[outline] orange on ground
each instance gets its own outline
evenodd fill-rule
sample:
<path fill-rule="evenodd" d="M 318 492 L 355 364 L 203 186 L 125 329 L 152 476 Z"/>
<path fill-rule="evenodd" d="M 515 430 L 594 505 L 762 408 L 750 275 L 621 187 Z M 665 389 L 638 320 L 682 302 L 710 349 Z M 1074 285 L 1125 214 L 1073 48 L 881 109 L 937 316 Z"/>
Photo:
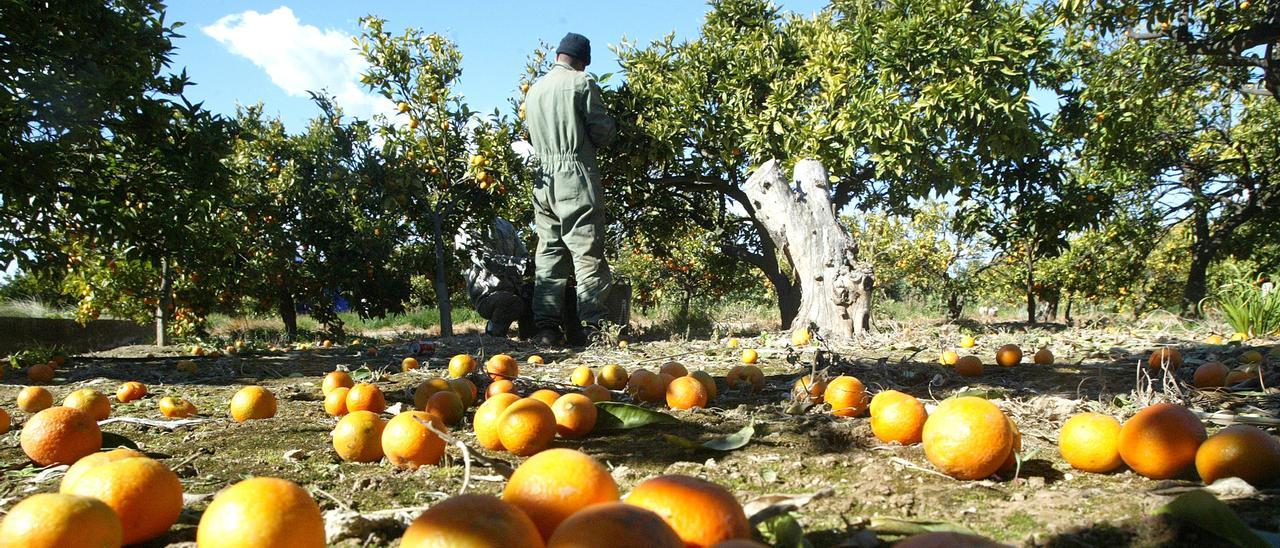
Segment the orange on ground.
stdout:
<path fill-rule="evenodd" d="M 196 539 L 198 548 L 247 548 L 265 546 L 287 546 L 295 548 L 323 548 L 325 544 L 324 522 L 319 507 L 307 491 L 291 481 L 268 477 L 257 477 L 241 481 L 218 493 L 200 518 Z"/>
<path fill-rule="evenodd" d="M 453 389 L 453 385 L 447 380 L 437 377 L 433 377 L 423 382 L 416 387 L 414 393 L 414 401 L 415 407 L 419 410 L 425 410 L 430 397 L 436 393 L 442 391 L 448 391 Z"/>
<path fill-rule="evenodd" d="M 577 450 L 557 448 L 544 451 L 531 457 L 519 466 L 510 477 L 502 495 L 502 499 L 518 508 L 530 517 L 544 538 L 549 538 L 561 522 L 578 511 L 591 505 L 618 501 L 619 496 L 618 487 L 607 469 L 594 458 Z"/>
<path fill-rule="evenodd" d="M 823 402 L 823 395 L 829 383 L 826 379 L 820 380 L 816 382 L 812 380 L 810 375 L 805 375 L 794 382 L 792 389 L 792 398 L 799 400 L 805 400 L 815 404 L 819 404 Z"/>
<path fill-rule="evenodd" d="M 327 396 L 333 389 L 341 387 L 350 388 L 354 385 L 354 381 L 347 371 L 336 370 L 327 373 L 322 382 L 322 393 Z"/>
<path fill-rule="evenodd" d="M 46 388 L 35 386 L 27 386 L 20 391 L 17 397 L 17 404 L 18 408 L 27 413 L 35 413 L 51 407 L 53 402 L 52 394 Z"/>
<path fill-rule="evenodd" d="M 742 351 L 741 361 L 745 364 L 755 364 L 759 359 L 759 355 L 756 349 L 746 349 Z"/>
<path fill-rule="evenodd" d="M 742 507 L 730 492 L 719 485 L 696 478 L 682 475 L 663 475 L 648 479 L 636 485 L 624 502 L 651 510 L 664 519 L 688 546 L 710 546 L 724 540 L 739 538 L 750 538 L 751 530 Z"/>
<path fill-rule="evenodd" d="M 1022 350 L 1016 344 L 1006 344 L 998 349 L 996 355 L 996 363 L 1003 367 L 1012 367 L 1020 364 L 1023 356 Z"/>
<path fill-rule="evenodd" d="M 762 370 L 758 367 L 754 365 L 742 365 L 731 368 L 726 377 L 726 382 L 731 389 L 746 387 L 750 387 L 753 392 L 758 392 L 763 389 L 764 377 Z"/>
<path fill-rule="evenodd" d="M 491 357 L 486 363 L 486 371 L 493 380 L 504 379 L 513 379 L 518 377 L 519 371 L 518 364 L 515 359 L 508 355 L 504 354 L 498 354 Z"/>
<path fill-rule="evenodd" d="M 369 411 L 360 410 L 351 412 L 339 420 L 331 435 L 333 448 L 343 460 L 355 462 L 375 462 L 383 458 L 382 436 L 386 423 L 376 414 Z"/>
<path fill-rule="evenodd" d="M 853 417 L 861 415 L 868 405 L 867 397 L 863 383 L 855 377 L 842 375 L 829 381 L 823 396 L 824 401 L 831 406 L 833 414 L 844 417 Z"/>
<path fill-rule="evenodd" d="M 659 381 L 658 386 L 665 398 L 666 391 L 669 386 L 674 379 L 671 375 L 664 373 L 659 373 L 658 375 Z M 662 401 L 660 398 L 658 401 Z"/>
<path fill-rule="evenodd" d="M 530 456 L 548 448 L 552 442 L 557 432 L 557 427 L 554 413 L 548 405 L 536 399 L 525 398 L 511 404 L 504 409 L 498 420 L 498 437 L 503 447 L 508 451 L 519 456 Z"/>
<path fill-rule="evenodd" d="M 980 358 L 972 355 L 968 355 L 959 359 L 954 366 L 954 370 L 962 376 L 968 377 L 972 377 L 981 375 L 983 371 L 983 365 Z"/>
<path fill-rule="evenodd" d="M 575 513 L 560 524 L 547 542 L 548 548 L 574 548 L 599 545 L 601 539 L 608 539 L 607 544 L 610 548 L 684 548 L 685 544 L 670 526 L 657 514 L 645 508 L 619 502 L 610 502 L 590 506 Z"/>
<path fill-rule="evenodd" d="M 464 408 L 470 408 L 476 400 L 478 396 L 478 390 L 475 384 L 470 380 L 466 378 L 455 378 L 447 381 L 452 389 L 460 398 Z"/>
<path fill-rule="evenodd" d="M 8 412 L 1 408 L 0 409 L 0 434 L 4 434 L 8 432 L 10 428 L 11 424 L 11 418 Z"/>
<path fill-rule="evenodd" d="M 1237 477 L 1256 487 L 1265 487 L 1276 483 L 1280 478 L 1280 441 L 1257 427 L 1246 425 L 1233 425 L 1222 430 L 1207 439 L 1198 449 L 1195 460 L 1196 469 L 1206 485 L 1224 477 Z"/>
<path fill-rule="evenodd" d="M 1042 347 L 1033 355 L 1033 363 L 1040 365 L 1051 365 L 1055 363 L 1055 355 L 1046 347 Z"/>
<path fill-rule="evenodd" d="M 124 544 L 134 544 L 155 538 L 167 532 L 177 521 L 183 507 L 183 488 L 177 475 L 162 463 L 147 457 L 133 457 L 100 464 L 90 468 L 60 487 L 61 493 L 93 497 L 101 500 L 115 511 L 121 522 Z"/>
<path fill-rule="evenodd" d="M 84 388 L 72 392 L 64 399 L 63 406 L 79 409 L 87 413 L 96 421 L 104 420 L 110 416 L 111 408 L 110 400 L 103 394 L 91 388 Z"/>
<path fill-rule="evenodd" d="M 1207 436 L 1203 425 L 1197 417 L 1184 407 L 1169 403 L 1161 403 L 1144 408 L 1124 423 L 1119 434 L 1119 453 L 1124 462 L 1137 473 L 1152 479 L 1170 479 L 1184 474 L 1193 466 L 1198 448 Z"/>
<path fill-rule="evenodd" d="M 545 359 L 539 355 L 532 355 L 527 358 L 527 363 L 531 365 L 545 365 Z"/>
<path fill-rule="evenodd" d="M 24 452 L 32 461 L 41 466 L 56 464 L 72 464 L 81 458 L 99 450 L 102 444 L 102 433 L 96 422 L 86 413 L 77 409 L 59 406 L 40 411 L 26 421 L 20 434 L 20 443 Z"/>
<path fill-rule="evenodd" d="M 662 381 L 658 375 L 646 369 L 639 369 L 630 374 L 626 388 L 628 392 L 637 400 L 647 402 L 662 402 L 665 398 L 665 391 L 662 385 Z"/>
<path fill-rule="evenodd" d="M 120 520 L 111 508 L 97 498 L 55 493 L 40 493 L 26 498 L 10 508 L 0 525 L 0 546 L 31 548 L 67 548 L 83 546 L 117 547 L 121 545 L 123 537 Z"/>
<path fill-rule="evenodd" d="M 544 548 L 544 540 L 538 529 L 527 514 L 510 504 L 490 495 L 465 494 L 452 497 L 441 502 L 422 513 L 409 525 L 400 541 L 401 548 L 435 548 L 439 547 L 478 548 L 500 547 L 509 548 Z"/>
<path fill-rule="evenodd" d="M 452 357 L 448 365 L 448 372 L 451 377 L 462 377 L 476 370 L 477 364 L 474 358 L 469 354 L 460 354 Z"/>
<path fill-rule="evenodd" d="M 147 458 L 145 454 L 129 448 L 119 448 L 108 451 L 95 452 L 80 459 L 68 468 L 60 483 L 60 489 L 75 482 L 78 478 L 90 469 L 102 464 L 130 458 Z"/>
<path fill-rule="evenodd" d="M 409 411 L 398 414 L 385 424 L 381 437 L 381 444 L 388 461 L 399 468 L 417 468 L 424 465 L 434 465 L 439 463 L 444 453 L 445 443 L 439 435 L 429 429 L 425 423 L 430 423 L 432 427 L 447 434 L 448 429 L 440 420 L 427 412 L 419 411 Z"/>
<path fill-rule="evenodd" d="M 448 426 L 454 426 L 461 422 L 465 410 L 462 402 L 458 394 L 452 390 L 438 391 L 430 397 L 426 406 L 425 412 L 435 417 Z"/>
<path fill-rule="evenodd" d="M 1193 380 L 1193 385 L 1198 388 L 1205 388 L 1220 387 L 1225 385 L 1227 377 L 1230 372 L 1226 365 L 1219 362 L 1208 362 L 1199 366 L 1194 373 Z"/>
<path fill-rule="evenodd" d="M 1118 448 L 1121 425 L 1113 416 L 1096 413 L 1080 413 L 1069 418 L 1060 430 L 1058 445 L 1060 453 L 1069 464 L 1079 470 L 1095 473 L 1105 473 L 1115 470 L 1123 464 Z"/>
<path fill-rule="evenodd" d="M 403 372 L 419 369 L 420 365 L 417 359 L 413 357 L 407 357 L 402 360 L 401 364 L 401 368 Z"/>
<path fill-rule="evenodd" d="M 147 395 L 147 389 L 145 385 L 137 381 L 129 381 L 122 384 L 118 389 L 116 393 L 117 400 L 122 403 L 126 403 L 138 400 Z"/>
<path fill-rule="evenodd" d="M 959 355 L 954 350 L 948 349 L 942 352 L 939 359 L 939 364 L 946 366 L 951 366 L 955 365 L 959 358 Z"/>
<path fill-rule="evenodd" d="M 568 439 L 581 439 L 591 432 L 595 425 L 597 418 L 597 410 L 592 399 L 584 394 L 570 393 L 559 397 L 551 407 L 556 420 L 557 433 L 562 437 Z"/>
<path fill-rule="evenodd" d="M 491 398 L 496 395 L 502 393 L 514 393 L 515 389 L 514 383 L 505 379 L 502 379 L 492 382 L 486 390 L 486 398 Z"/>
<path fill-rule="evenodd" d="M 607 364 L 601 368 L 596 381 L 601 385 L 611 390 L 623 390 L 627 385 L 629 376 L 626 369 L 616 364 Z"/>
<path fill-rule="evenodd" d="M 348 412 L 362 411 L 370 411 L 374 413 L 382 413 L 386 408 L 387 404 L 383 393 L 380 388 L 373 384 L 361 382 L 356 384 L 349 389 L 346 402 Z"/>
<path fill-rule="evenodd" d="M 806 328 L 802 328 L 793 332 L 792 333 L 790 339 L 791 344 L 798 347 L 807 345 L 811 342 L 812 338 L 810 331 Z"/>
<path fill-rule="evenodd" d="M 517 395 L 510 393 L 499 393 L 488 398 L 476 411 L 472 421 L 477 440 L 481 446 L 491 450 L 501 450 L 503 447 L 498 435 L 499 419 L 506 408 L 520 399 Z"/>
<path fill-rule="evenodd" d="M 1154 351 L 1148 359 L 1148 365 L 1152 368 L 1159 368 L 1163 367 L 1168 369 L 1175 370 L 1179 368 L 1183 365 L 1183 359 L 1178 349 L 1173 347 L 1163 347 Z"/>
<path fill-rule="evenodd" d="M 959 346 L 963 348 L 971 348 L 976 345 L 976 341 L 974 337 L 970 336 L 964 336 L 960 339 Z"/>
<path fill-rule="evenodd" d="M 595 383 L 595 376 L 592 370 L 586 366 L 580 366 L 575 368 L 571 374 L 570 380 L 573 385 L 581 387 L 591 385 Z"/>
<path fill-rule="evenodd" d="M 689 375 L 689 373 L 686 367 L 680 363 L 673 360 L 662 365 L 659 369 L 659 374 L 665 374 L 669 375 L 673 378 L 677 378 Z"/>
<path fill-rule="evenodd" d="M 706 390 L 709 402 L 715 399 L 718 394 L 718 390 L 714 378 L 706 371 L 699 370 L 689 374 L 689 376 L 698 380 L 703 385 Z"/>
<path fill-rule="evenodd" d="M 560 394 L 554 390 L 548 389 L 541 389 L 532 393 L 529 397 L 540 401 L 544 403 L 549 407 L 560 397 Z"/>
<path fill-rule="evenodd" d="M 30 366 L 27 370 L 27 376 L 28 380 L 34 383 L 51 383 L 54 377 L 54 368 L 48 364 L 37 364 Z"/>
<path fill-rule="evenodd" d="M 232 418 L 238 422 L 243 422 L 249 420 L 259 420 L 273 417 L 277 410 L 277 401 L 273 393 L 261 386 L 248 386 L 239 390 L 233 397 L 230 404 L 230 411 Z M 347 408 L 351 408 L 349 401 Z"/>
<path fill-rule="evenodd" d="M 172 397 L 164 397 L 158 403 L 159 410 L 163 416 L 170 418 L 183 418 L 188 417 L 197 413 L 195 406 L 185 399 Z"/>
<path fill-rule="evenodd" d="M 870 403 L 871 415 L 870 424 L 874 435 L 883 442 L 896 442 L 906 446 L 920 442 L 924 423 L 928 416 L 923 404 L 913 396 L 897 391 L 890 390 L 878 393 Z"/>
<path fill-rule="evenodd" d="M 958 479 L 969 480 L 983 479 L 995 473 L 1006 460 L 1013 448 L 1014 436 L 1009 420 L 996 405 L 985 399 L 977 397 L 961 397 L 943 401 L 926 420 L 922 433 L 923 448 L 929 461 L 942 472 Z"/>
<path fill-rule="evenodd" d="M 666 399 L 668 406 L 674 409 L 690 409 L 696 407 L 706 407 L 709 398 L 705 386 L 697 379 L 686 375 L 673 380 L 667 388 Z"/>
<path fill-rule="evenodd" d="M 325 396 L 323 407 L 328 415 L 338 417 L 347 414 L 346 400 L 349 390 L 347 387 L 336 387 Z"/>
<path fill-rule="evenodd" d="M 1239 383 L 1258 378 L 1258 368 L 1255 366 L 1246 366 L 1248 367 L 1233 369 L 1228 373 L 1224 381 L 1224 386 L 1232 386 Z"/>
<path fill-rule="evenodd" d="M 598 384 L 594 384 L 585 387 L 581 390 L 581 394 L 589 398 L 592 402 L 608 401 L 612 401 L 612 394 L 610 390 Z"/>
<path fill-rule="evenodd" d="M 1022 435 L 1014 422 L 1006 417 L 1009 427 L 1013 434 L 1013 443 L 1008 454 L 997 471 L 1001 476 L 1014 474 L 1017 470 L 1019 455 L 1022 451 Z"/>

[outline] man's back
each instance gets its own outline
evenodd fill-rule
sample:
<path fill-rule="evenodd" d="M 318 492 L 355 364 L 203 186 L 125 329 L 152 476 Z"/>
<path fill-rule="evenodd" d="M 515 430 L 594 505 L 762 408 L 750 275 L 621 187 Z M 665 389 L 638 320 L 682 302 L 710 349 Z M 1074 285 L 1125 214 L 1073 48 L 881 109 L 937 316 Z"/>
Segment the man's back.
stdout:
<path fill-rule="evenodd" d="M 562 63 L 556 63 L 551 70 L 532 86 L 526 98 L 526 113 L 531 142 L 538 157 L 542 162 L 554 164 L 565 160 L 581 162 L 595 167 L 595 150 L 612 142 L 615 134 L 614 122 L 607 114 L 601 100 L 599 89 L 584 72 L 577 71 Z"/>

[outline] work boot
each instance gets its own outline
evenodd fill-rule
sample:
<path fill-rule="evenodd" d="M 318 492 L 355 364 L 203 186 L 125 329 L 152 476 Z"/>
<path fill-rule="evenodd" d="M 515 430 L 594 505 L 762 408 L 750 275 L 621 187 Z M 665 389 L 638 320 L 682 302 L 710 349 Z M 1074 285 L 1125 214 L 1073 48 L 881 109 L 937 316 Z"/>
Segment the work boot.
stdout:
<path fill-rule="evenodd" d="M 485 332 L 488 335 L 496 337 L 507 337 L 510 327 L 510 323 L 500 323 L 493 320 L 489 320 L 486 325 Z"/>
<path fill-rule="evenodd" d="M 553 327 L 542 327 L 539 331 L 535 339 L 536 343 L 541 346 L 559 346 L 563 344 L 563 337 L 559 328 Z"/>

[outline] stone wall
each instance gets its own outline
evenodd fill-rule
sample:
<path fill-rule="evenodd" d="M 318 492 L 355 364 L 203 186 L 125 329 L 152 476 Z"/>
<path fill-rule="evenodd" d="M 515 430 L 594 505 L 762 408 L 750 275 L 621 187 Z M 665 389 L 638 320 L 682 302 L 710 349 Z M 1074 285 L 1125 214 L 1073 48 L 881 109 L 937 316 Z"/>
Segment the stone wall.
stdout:
<path fill-rule="evenodd" d="M 82 325 L 73 320 L 67 319 L 0 317 L 0 357 L 34 346 L 60 346 L 74 354 L 106 349 L 127 344 L 147 343 L 155 336 L 152 326 L 142 326 L 126 320 L 98 320 Z"/>

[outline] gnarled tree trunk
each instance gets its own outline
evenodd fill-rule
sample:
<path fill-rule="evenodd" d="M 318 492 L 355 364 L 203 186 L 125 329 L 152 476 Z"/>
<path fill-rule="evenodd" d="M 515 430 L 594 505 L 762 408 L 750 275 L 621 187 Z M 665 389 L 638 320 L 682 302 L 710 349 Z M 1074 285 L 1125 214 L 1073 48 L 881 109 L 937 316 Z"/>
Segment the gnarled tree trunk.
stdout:
<path fill-rule="evenodd" d="M 870 265 L 859 261 L 857 244 L 839 221 L 838 214 L 829 198 L 828 173 L 821 163 L 813 160 L 801 160 L 794 169 L 794 187 L 783 174 L 776 159 L 770 160 L 753 173 L 744 186 L 757 220 L 765 227 L 772 241 L 791 265 L 800 290 L 800 303 L 792 326 L 815 324 L 823 335 L 829 338 L 843 339 L 869 330 L 873 277 Z"/>

